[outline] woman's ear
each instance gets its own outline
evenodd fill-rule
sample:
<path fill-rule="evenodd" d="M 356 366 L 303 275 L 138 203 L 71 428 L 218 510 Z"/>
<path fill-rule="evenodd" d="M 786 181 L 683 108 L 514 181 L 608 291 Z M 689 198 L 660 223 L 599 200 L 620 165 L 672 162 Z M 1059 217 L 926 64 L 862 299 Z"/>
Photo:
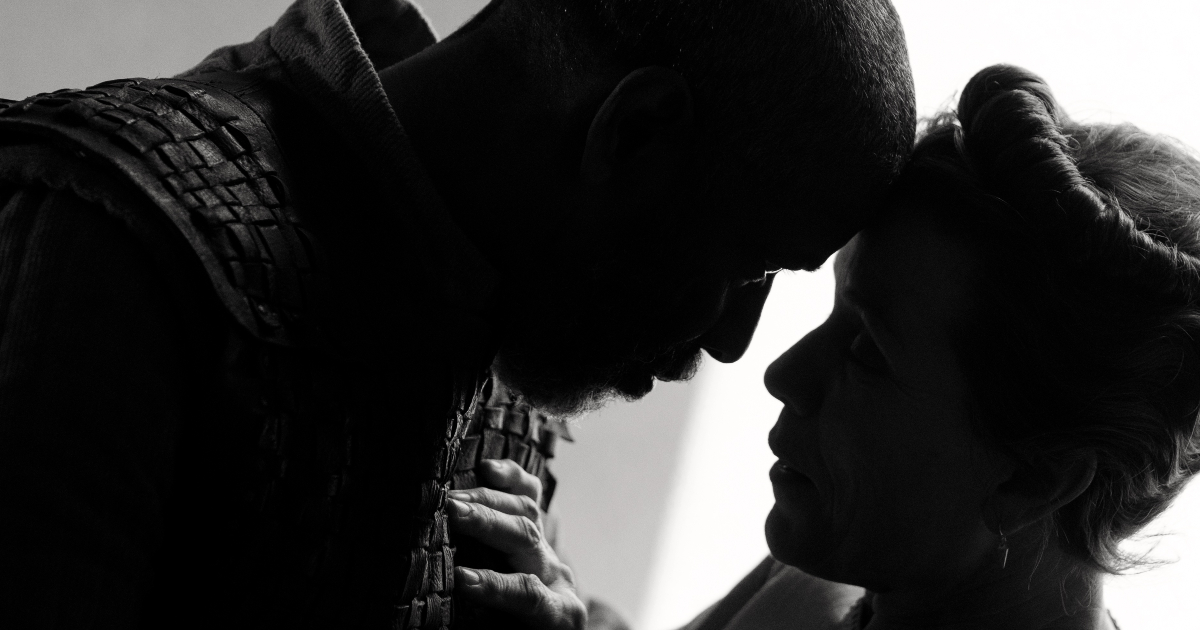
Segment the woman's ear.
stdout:
<path fill-rule="evenodd" d="M 1016 467 L 1008 479 L 999 484 L 984 507 L 985 522 L 990 529 L 1008 534 L 1016 532 L 1042 520 L 1082 495 L 1091 484 L 1096 474 L 1097 462 L 1095 453 L 1089 452 L 1068 460 L 1060 460 L 1034 471 L 1026 467 Z"/>
<path fill-rule="evenodd" d="M 689 157 L 694 129 L 694 114 L 690 88 L 680 74 L 668 68 L 654 66 L 637 69 L 625 76 L 607 97 L 592 120 L 584 146 L 581 167 L 581 176 L 586 185 L 606 186 L 629 174 L 655 179 L 675 173 Z"/>

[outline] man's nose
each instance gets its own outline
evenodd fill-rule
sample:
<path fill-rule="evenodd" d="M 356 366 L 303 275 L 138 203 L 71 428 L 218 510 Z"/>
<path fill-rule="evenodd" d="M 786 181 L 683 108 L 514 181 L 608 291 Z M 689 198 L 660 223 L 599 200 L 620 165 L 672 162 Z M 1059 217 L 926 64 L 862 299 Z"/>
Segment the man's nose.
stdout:
<path fill-rule="evenodd" d="M 723 363 L 733 363 L 743 356 L 750 343 L 760 318 L 763 307 L 771 289 L 774 277 L 770 274 L 763 282 L 751 283 L 732 289 L 723 311 L 716 323 L 697 340 L 700 346 L 706 350 L 714 359 Z"/>

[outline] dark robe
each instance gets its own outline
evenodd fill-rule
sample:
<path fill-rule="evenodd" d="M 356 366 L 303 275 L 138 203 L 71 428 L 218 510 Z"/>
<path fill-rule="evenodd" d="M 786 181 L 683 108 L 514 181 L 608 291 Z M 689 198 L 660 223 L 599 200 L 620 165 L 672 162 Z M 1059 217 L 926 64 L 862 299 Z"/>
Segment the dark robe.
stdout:
<path fill-rule="evenodd" d="M 201 206 L 193 220 L 227 221 L 226 241 L 195 245 L 142 188 L 104 162 L 54 138 L 0 131 L 0 484 L 7 500 L 0 512 L 0 627 L 43 628 L 352 628 L 447 627 L 454 552 L 445 532 L 444 491 L 482 455 L 486 431 L 504 435 L 488 456 L 520 455 L 528 467 L 544 468 L 544 439 L 529 413 L 483 390 L 495 344 L 486 320 L 496 276 L 450 219 L 415 157 L 374 73 L 435 41 L 419 12 L 401 0 L 301 0 L 251 43 L 219 50 L 184 76 L 228 76 L 254 87 L 286 174 L 279 189 L 319 247 L 292 245 L 281 255 L 234 185 L 202 184 L 211 197 L 179 191 L 178 199 Z M 273 334 L 282 329 L 256 291 L 289 286 L 269 258 L 301 257 L 320 271 L 322 291 L 288 289 L 305 297 L 303 342 Z M 238 298 L 260 308 L 251 320 L 229 305 Z M 128 124 L 111 105 L 105 124 Z M 243 258 L 204 257 L 203 247 Z M 457 456 L 477 432 L 469 458 Z M 488 416 L 485 404 L 505 412 Z"/>

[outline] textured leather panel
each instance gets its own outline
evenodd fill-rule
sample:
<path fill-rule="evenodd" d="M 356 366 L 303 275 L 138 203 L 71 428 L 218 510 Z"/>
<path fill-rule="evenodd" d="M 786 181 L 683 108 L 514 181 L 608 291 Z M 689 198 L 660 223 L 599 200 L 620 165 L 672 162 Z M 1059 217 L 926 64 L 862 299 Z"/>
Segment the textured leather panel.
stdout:
<path fill-rule="evenodd" d="M 490 381 L 486 371 L 470 373 L 464 370 L 456 379 L 454 399 L 440 444 L 432 460 L 433 465 L 428 478 L 421 482 L 421 499 L 416 513 L 415 534 L 403 585 L 395 606 L 392 623 L 392 628 L 450 628 L 454 614 L 452 599 L 454 556 L 455 551 L 447 528 L 445 501 L 456 467 L 458 455 L 472 419 L 477 413 L 480 395 Z"/>
<path fill-rule="evenodd" d="M 495 378 L 489 378 L 470 396 L 460 394 L 455 405 L 456 411 L 448 424 L 446 437 L 436 457 L 431 480 L 423 482 L 421 507 L 419 511 L 417 533 L 403 590 L 393 623 L 393 628 L 449 628 L 453 617 L 479 618 L 480 612 L 456 608 L 451 602 L 455 548 L 448 533 L 444 502 L 447 490 L 477 487 L 474 469 L 482 459 L 512 459 L 543 481 L 542 508 L 547 508 L 556 483 L 546 464 L 553 456 L 556 439 L 571 439 L 565 425 L 547 418 L 520 400 L 515 400 Z"/>
<path fill-rule="evenodd" d="M 0 139 L 35 135 L 84 158 L 113 167 L 146 194 L 172 221 L 204 266 L 220 299 L 245 332 L 231 334 L 225 354 L 229 374 L 237 374 L 248 390 L 256 444 L 244 495 L 252 514 L 243 533 L 254 540 L 258 565 L 247 565 L 255 583 L 262 582 L 259 597 L 286 612 L 264 613 L 264 626 L 305 624 L 304 611 L 322 599 L 322 586 L 341 579 L 355 548 L 343 524 L 354 505 L 359 474 L 352 459 L 359 420 L 349 410 L 357 407 L 322 353 L 327 349 L 315 315 L 324 305 L 328 270 L 318 237 L 308 229 L 290 200 L 287 170 L 270 126 L 270 97 L 255 93 L 252 78 L 220 75 L 168 80 L 128 79 L 103 83 L 85 90 L 64 90 L 16 102 L 0 102 Z M 460 367 L 447 384 L 451 397 L 443 415 L 414 423 L 441 432 L 428 469 L 410 484 L 421 491 L 412 526 L 395 534 L 409 537 L 406 556 L 395 557 L 395 586 L 388 585 L 391 628 L 449 628 L 456 613 L 452 600 L 455 547 L 446 526 L 445 495 L 450 488 L 474 487 L 474 466 L 485 458 L 512 458 L 544 482 L 543 506 L 547 506 L 556 484 L 546 465 L 566 430 L 510 396 L 487 376 L 490 357 L 458 357 Z"/>
<path fill-rule="evenodd" d="M 64 90 L 36 96 L 0 109 L 0 133 L 24 133 L 46 137 L 85 158 L 103 161 L 119 169 L 165 211 L 202 261 L 219 296 L 237 321 L 262 340 L 287 345 L 318 341 L 313 322 L 306 315 L 310 301 L 321 299 L 326 272 L 320 248 L 291 205 L 280 169 L 281 162 L 268 128 L 249 107 L 227 94 L 209 94 L 216 89 L 194 81 L 126 79 L 102 83 L 85 90 Z"/>
<path fill-rule="evenodd" d="M 493 379 L 489 384 L 485 404 L 480 406 L 472 417 L 467 436 L 463 439 L 453 480 L 453 489 L 466 489 L 478 486 L 474 470 L 481 461 L 487 459 L 510 459 L 541 480 L 543 489 L 540 507 L 547 510 L 554 493 L 556 480 L 546 464 L 554 457 L 557 439 L 573 440 L 565 423 L 548 418 L 522 401 L 513 398 L 504 386 Z"/>

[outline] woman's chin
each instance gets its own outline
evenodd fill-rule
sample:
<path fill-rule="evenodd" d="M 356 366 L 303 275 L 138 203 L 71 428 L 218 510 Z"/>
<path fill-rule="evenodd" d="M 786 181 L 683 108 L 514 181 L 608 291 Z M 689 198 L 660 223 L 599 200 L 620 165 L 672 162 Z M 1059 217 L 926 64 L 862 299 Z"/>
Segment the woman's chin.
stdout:
<path fill-rule="evenodd" d="M 807 573 L 823 577 L 820 573 L 822 565 L 826 563 L 830 551 L 834 546 L 831 540 L 820 531 L 824 529 L 808 518 L 782 507 L 777 502 L 767 517 L 765 525 L 765 537 L 772 556 L 781 562 L 799 568 Z"/>
<path fill-rule="evenodd" d="M 776 503 L 767 517 L 765 525 L 765 536 L 771 555 L 781 562 L 799 569 L 807 574 L 837 583 L 855 585 L 877 592 L 890 590 L 874 574 L 876 567 L 860 555 L 852 552 L 848 555 L 844 552 L 848 549 L 842 537 L 835 534 L 834 528 L 825 522 L 793 511 Z"/>

